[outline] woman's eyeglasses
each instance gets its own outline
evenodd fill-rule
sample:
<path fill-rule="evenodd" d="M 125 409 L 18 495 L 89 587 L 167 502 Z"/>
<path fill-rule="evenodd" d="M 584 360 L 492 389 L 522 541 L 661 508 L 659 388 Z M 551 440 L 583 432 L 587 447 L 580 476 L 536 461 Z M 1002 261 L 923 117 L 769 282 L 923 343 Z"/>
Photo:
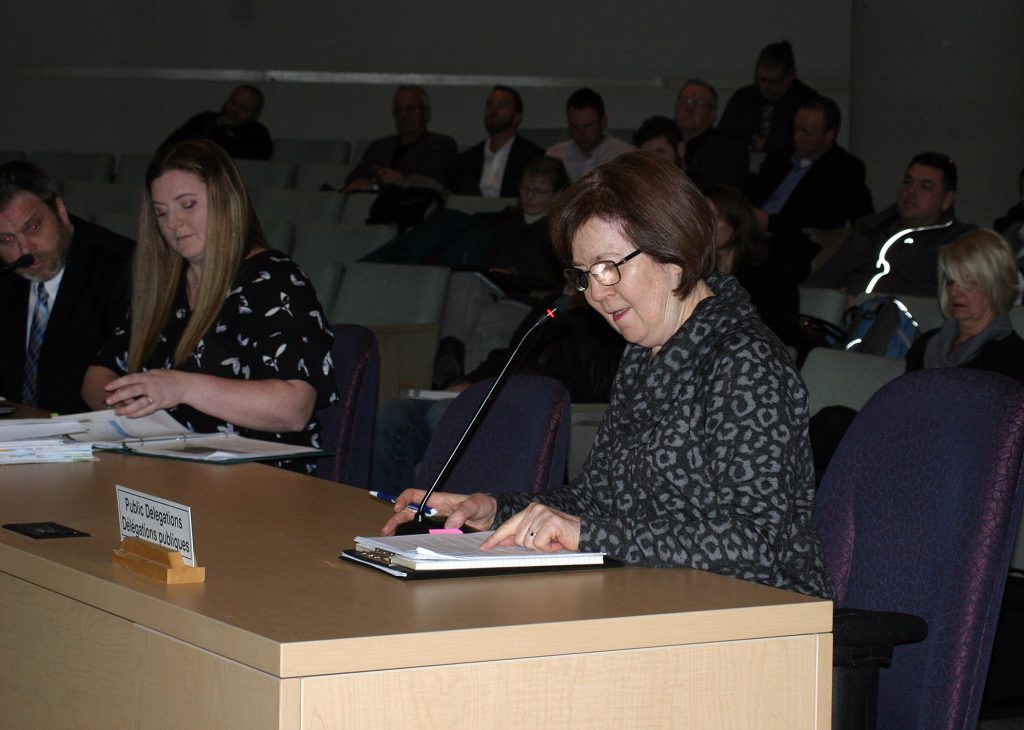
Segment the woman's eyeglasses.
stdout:
<path fill-rule="evenodd" d="M 643 252 L 639 248 L 617 262 L 605 260 L 595 262 L 588 269 L 568 268 L 563 271 L 563 275 L 571 286 L 579 292 L 585 292 L 589 285 L 589 277 L 593 277 L 600 285 L 611 286 L 618 283 L 621 279 L 620 267 Z"/>

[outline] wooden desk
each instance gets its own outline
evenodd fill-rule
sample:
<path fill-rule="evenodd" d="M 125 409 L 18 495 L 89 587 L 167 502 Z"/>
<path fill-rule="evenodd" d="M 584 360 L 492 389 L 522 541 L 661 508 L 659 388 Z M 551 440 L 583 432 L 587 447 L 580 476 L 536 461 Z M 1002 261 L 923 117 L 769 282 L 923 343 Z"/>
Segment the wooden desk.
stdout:
<path fill-rule="evenodd" d="M 258 465 L 219 466 L 103 454 L 95 463 L 7 466 L 0 469 L 0 523 L 54 520 L 92 534 L 87 538 L 37 541 L 0 529 L 0 727 L 207 728 L 548 727 L 827 728 L 830 720 L 832 603 L 692 570 L 624 569 L 405 583 L 336 558 L 356 534 L 376 534 L 389 511 L 363 491 Z M 198 562 L 208 570 L 204 584 L 165 586 L 131 575 L 112 565 L 111 552 L 118 542 L 115 482 L 192 506 Z"/>

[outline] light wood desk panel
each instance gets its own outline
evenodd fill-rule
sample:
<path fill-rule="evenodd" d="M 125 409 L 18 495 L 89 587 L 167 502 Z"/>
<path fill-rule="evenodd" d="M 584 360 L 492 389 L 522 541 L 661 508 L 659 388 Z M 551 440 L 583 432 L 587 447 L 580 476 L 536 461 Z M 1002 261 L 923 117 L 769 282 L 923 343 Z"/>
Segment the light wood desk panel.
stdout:
<path fill-rule="evenodd" d="M 336 559 L 356 534 L 376 534 L 390 510 L 359 490 L 258 465 L 216 466 L 101 453 L 97 462 L 63 465 L 6 466 L 0 472 L 0 523 L 55 520 L 92 534 L 89 538 L 37 541 L 0 529 L 0 651 L 25 660 L 0 662 L 0 727 L 61 726 L 52 713 L 96 717 L 96 727 L 273 727 L 406 726 L 418 717 L 426 726 L 475 726 L 528 709 L 530 726 L 827 727 L 830 695 L 831 603 L 691 570 L 626 569 L 405 583 Z M 165 586 L 125 573 L 110 562 L 118 541 L 114 485 L 118 483 L 192 506 L 197 559 L 208 570 L 205 584 Z M 27 694 L 41 685 L 61 690 L 60 700 Z M 420 692 L 437 700 L 408 707 L 398 700 Z M 110 685 L 123 703 L 112 702 Z"/>

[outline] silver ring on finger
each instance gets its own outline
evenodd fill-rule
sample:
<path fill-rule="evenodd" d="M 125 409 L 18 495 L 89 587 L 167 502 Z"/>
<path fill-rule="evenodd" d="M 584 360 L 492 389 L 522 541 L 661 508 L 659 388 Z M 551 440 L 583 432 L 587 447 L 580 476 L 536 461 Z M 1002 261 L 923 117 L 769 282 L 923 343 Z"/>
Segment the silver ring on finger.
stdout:
<path fill-rule="evenodd" d="M 154 402 L 151 397 L 146 396 L 148 397 L 146 397 L 147 400 L 149 405 L 152 406 Z"/>

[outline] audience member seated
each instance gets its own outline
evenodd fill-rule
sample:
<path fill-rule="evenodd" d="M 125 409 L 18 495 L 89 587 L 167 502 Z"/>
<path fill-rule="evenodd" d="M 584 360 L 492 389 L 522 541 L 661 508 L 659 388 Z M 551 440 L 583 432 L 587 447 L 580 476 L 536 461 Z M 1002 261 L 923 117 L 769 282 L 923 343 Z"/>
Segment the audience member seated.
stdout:
<path fill-rule="evenodd" d="M 745 186 L 750 167 L 749 152 L 744 144 L 714 129 L 717 116 L 718 94 L 712 85 L 699 79 L 688 79 L 680 89 L 675 106 L 675 121 L 685 141 L 685 170 L 690 178 L 699 186 L 725 184 L 741 189 Z"/>
<path fill-rule="evenodd" d="M 803 104 L 797 113 L 792 147 L 768 154 L 750 190 L 750 198 L 761 230 L 771 236 L 774 247 L 793 267 L 800 281 L 809 274 L 811 261 L 820 249 L 804 232 L 805 228 L 838 228 L 873 211 L 870 191 L 865 182 L 865 168 L 863 162 L 835 143 L 841 121 L 839 108 L 831 99 L 819 97 Z"/>
<path fill-rule="evenodd" d="M 399 236 L 365 257 L 366 261 L 447 265 L 458 270 L 470 270 L 493 274 L 496 281 L 512 295 L 519 296 L 538 289 L 544 299 L 562 287 L 561 265 L 552 251 L 547 229 L 547 214 L 558 193 L 570 184 L 560 160 L 540 155 L 525 166 L 519 192 L 519 205 L 501 212 L 469 214 L 460 211 L 441 209 L 430 215 L 419 225 Z"/>
<path fill-rule="evenodd" d="M 142 417 L 163 409 L 196 432 L 229 431 L 264 440 L 319 447 L 319 427 L 313 411 L 336 401 L 330 352 L 332 337 L 314 289 L 302 271 L 284 255 L 268 248 L 239 171 L 220 147 L 206 140 L 190 140 L 159 150 L 148 167 L 138 246 L 133 263 L 131 305 L 128 321 L 101 350 L 86 373 L 81 394 L 92 409 L 114 408 L 118 416 Z M 315 460 L 301 460 L 285 465 L 311 474 L 315 469 Z"/>
<path fill-rule="evenodd" d="M 518 135 L 518 130 L 523 118 L 524 107 L 522 97 L 514 88 L 498 85 L 493 88 L 487 98 L 484 116 L 484 125 L 489 138 L 458 155 L 452 188 L 453 193 L 491 197 L 515 197 L 518 193 L 525 166 L 532 159 L 545 153 L 542 147 Z"/>
<path fill-rule="evenodd" d="M 818 596 L 830 596 L 832 591 L 811 517 L 813 477 L 807 429 L 807 392 L 784 347 L 763 324 L 736 279 L 715 272 L 714 218 L 703 197 L 679 169 L 650 152 L 635 152 L 602 166 L 564 192 L 552 212 L 552 235 L 558 255 L 572 264 L 566 278 L 627 342 L 612 389 L 610 403 L 581 474 L 568 486 L 538 495 L 435 494 L 429 501 L 451 527 L 497 530 L 483 547 L 513 543 L 540 552 L 560 549 L 600 551 L 632 565 L 691 567 Z M 412 516 L 405 505 L 424 496 L 420 490 L 406 490 L 397 500 L 395 513 L 383 528 L 386 535 Z"/>
<path fill-rule="evenodd" d="M 603 99 L 598 93 L 588 88 L 577 89 L 569 98 L 566 107 L 570 139 L 554 145 L 545 153 L 562 161 L 571 180 L 575 181 L 597 167 L 635 148 L 627 142 L 606 133 L 608 122 Z"/>
<path fill-rule="evenodd" d="M 679 130 L 674 121 L 664 116 L 654 116 L 645 120 L 634 134 L 632 143 L 638 148 L 659 155 L 677 167 L 683 167 L 685 143 Z"/>
<path fill-rule="evenodd" d="M 738 89 L 729 100 L 718 127 L 721 132 L 747 145 L 752 151 L 770 153 L 789 147 L 793 138 L 795 115 L 803 104 L 817 96 L 817 92 L 796 78 L 796 66 L 792 48 L 788 40 L 767 45 L 758 56 L 755 68 L 755 84 Z"/>
<path fill-rule="evenodd" d="M 799 289 L 795 276 L 790 269 L 775 258 L 757 225 L 752 206 L 742 193 L 729 186 L 717 185 L 706 189 L 705 194 L 716 220 L 716 268 L 724 273 L 733 275 L 747 291 L 762 320 L 786 345 L 799 347 Z"/>
<path fill-rule="evenodd" d="M 555 378 L 566 385 L 573 403 L 606 403 L 625 342 L 620 335 L 606 325 L 602 317 L 589 307 L 579 306 L 561 314 L 534 334 L 534 341 L 525 345 L 514 368 L 517 373 L 537 374 Z M 415 468 L 422 458 L 439 420 L 453 399 L 436 400 L 405 398 L 388 402 L 379 410 L 375 424 L 374 454 L 371 472 L 371 488 L 393 492 L 401 491 L 414 483 Z M 449 386 L 448 391 L 458 393 L 479 381 L 499 374 L 518 343 L 551 303 L 546 302 L 537 306 L 526 315 L 510 339 L 510 347 L 495 350 L 472 372 Z"/>
<path fill-rule="evenodd" d="M 971 230 L 957 240 L 942 247 L 938 255 L 938 298 L 946 320 L 942 327 L 925 333 L 917 338 L 906 356 L 906 371 L 945 367 L 968 367 L 995 372 L 1024 382 L 1024 341 L 1013 329 L 1008 313 L 1019 293 L 1018 272 L 1013 253 L 1004 239 L 992 229 Z M 823 409 L 810 420 L 816 470 L 820 477 L 856 414 L 854 410 L 841 406 L 831 406 Z"/>
<path fill-rule="evenodd" d="M 956 241 L 942 248 L 939 254 L 939 279 L 938 298 L 946 321 L 941 328 L 922 334 L 907 353 L 907 371 L 937 367 L 969 367 L 996 372 L 1024 382 L 1024 342 L 1013 329 L 1008 314 L 1019 292 L 1016 262 L 1012 251 L 1004 239 L 992 229 L 977 229 L 969 232 Z"/>
<path fill-rule="evenodd" d="M 413 85 L 403 85 L 394 93 L 393 112 L 397 134 L 374 140 L 367 148 L 358 164 L 346 178 L 346 192 L 375 190 L 384 185 L 426 186 L 439 189 L 448 187 L 457 155 L 457 147 L 454 139 L 449 136 L 428 131 L 427 126 L 431 118 L 430 99 L 424 88 Z"/>
<path fill-rule="evenodd" d="M 4 314 L 0 321 L 0 395 L 14 401 L 61 413 L 76 413 L 88 410 L 81 396 L 81 381 L 94 354 L 111 335 L 127 310 L 132 241 L 68 213 L 56 184 L 37 166 L 23 160 L 0 165 L 0 260 L 7 267 L 26 254 L 34 257 L 33 264 L 0 273 L 0 305 Z"/>
<path fill-rule="evenodd" d="M 273 146 L 268 129 L 258 122 L 264 105 L 264 98 L 260 89 L 252 85 L 242 85 L 235 88 L 230 96 L 223 104 L 220 112 L 208 111 L 195 115 L 165 140 L 164 145 L 188 139 L 206 139 L 216 142 L 233 158 L 266 160 L 271 157 Z"/>
<path fill-rule="evenodd" d="M 1019 236 L 1021 230 L 1024 223 L 1024 168 L 1022 168 L 1018 182 L 1018 201 L 1008 209 L 1005 215 L 995 221 L 993 225 L 994 229 L 1005 236 L 1011 242 L 1011 246 L 1016 246 L 1013 240 L 1014 235 Z"/>
<path fill-rule="evenodd" d="M 954 208 L 958 181 L 957 165 L 946 154 L 923 152 L 913 158 L 907 168 L 896 202 L 878 214 L 861 219 L 834 255 L 806 281 L 806 286 L 842 289 L 853 299 L 874 280 L 873 292 L 933 297 L 937 289 L 937 267 L 940 248 L 960 237 L 974 226 L 956 221 Z M 885 266 L 875 266 L 888 241 L 891 245 L 885 251 Z M 907 236 L 895 238 L 896 234 L 922 228 Z"/>

